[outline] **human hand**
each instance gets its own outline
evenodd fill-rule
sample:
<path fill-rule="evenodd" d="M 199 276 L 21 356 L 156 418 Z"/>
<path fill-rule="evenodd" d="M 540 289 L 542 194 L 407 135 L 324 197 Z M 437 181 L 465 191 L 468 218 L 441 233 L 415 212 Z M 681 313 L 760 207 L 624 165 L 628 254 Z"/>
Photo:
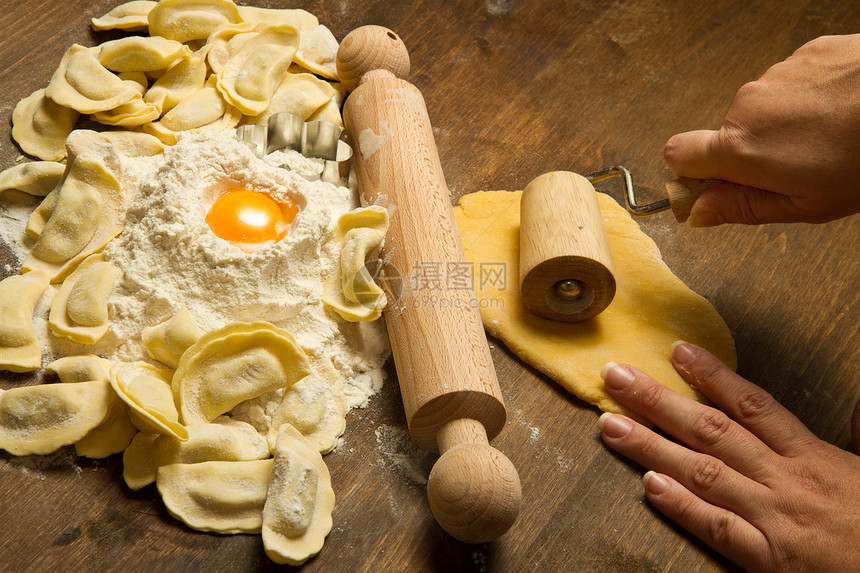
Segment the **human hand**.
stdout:
<path fill-rule="evenodd" d="M 699 130 L 674 135 L 664 146 L 664 157 L 669 168 L 678 176 L 702 179 L 718 179 L 733 183 L 721 184 L 701 196 L 694 205 L 688 222 L 693 226 L 712 226 L 724 223 L 825 222 L 860 212 L 860 34 L 820 37 L 805 44 L 786 60 L 773 66 L 758 80 L 741 86 L 719 131 Z"/>
<path fill-rule="evenodd" d="M 740 377 L 705 350 L 684 342 L 673 346 L 673 361 L 678 372 L 718 406 L 722 412 L 674 392 L 635 368 L 609 363 L 602 372 L 608 392 L 618 401 L 676 438 L 681 444 L 669 440 L 625 416 L 604 413 L 599 422 L 602 439 L 611 448 L 651 470 L 644 477 L 646 498 L 661 512 L 738 565 L 750 571 L 860 571 L 858 539 L 860 532 L 860 457 L 817 439 L 803 424 L 762 389 Z"/>

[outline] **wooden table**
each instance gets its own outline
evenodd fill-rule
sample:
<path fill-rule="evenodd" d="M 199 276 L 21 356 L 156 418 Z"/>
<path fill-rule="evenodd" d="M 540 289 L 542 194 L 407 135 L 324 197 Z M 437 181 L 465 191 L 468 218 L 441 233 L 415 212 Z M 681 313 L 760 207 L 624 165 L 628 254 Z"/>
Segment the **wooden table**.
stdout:
<path fill-rule="evenodd" d="M 312 12 L 340 38 L 357 26 L 373 23 L 399 32 L 412 55 L 412 80 L 425 94 L 447 180 L 454 197 L 482 189 L 520 189 L 536 175 L 559 169 L 584 173 L 616 163 L 627 166 L 643 189 L 659 189 L 670 174 L 661 159 L 662 143 L 676 131 L 718 127 L 737 89 L 813 37 L 860 30 L 860 4 L 852 1 L 821 3 L 808 0 L 750 0 L 619 2 L 596 1 L 432 0 L 319 0 L 294 3 Z M 639 468 L 602 447 L 596 427 L 598 412 L 521 362 L 498 341 L 489 340 L 509 414 L 507 426 L 494 443 L 519 469 L 525 498 L 518 522 L 495 543 L 471 546 L 449 538 L 431 519 L 422 483 L 435 459 L 415 451 L 408 442 L 398 388 L 393 376 L 367 408 L 350 413 L 344 443 L 326 458 L 337 496 L 333 529 L 321 554 L 306 565 L 308 571 L 731 571 L 732 565 L 655 512 L 643 498 Z M 737 341 L 740 373 L 767 389 L 822 438 L 841 447 L 850 446 L 849 416 L 860 394 L 856 364 L 860 358 L 858 319 L 860 220 L 856 217 L 823 225 L 777 225 L 696 230 L 676 225 L 669 215 L 657 215 L 640 223 L 659 245 L 670 268 L 693 289 L 710 300 L 724 317 Z M 65 451 L 50 457 L 17 459 L 0 453 L 0 570 L 251 571 L 275 569 L 264 555 L 260 535 L 220 536 L 192 531 L 169 517 L 153 487 L 133 493 L 123 485 L 119 455 L 100 462 L 77 458 Z M 116 0 L 5 0 L 0 18 L 0 108 L 7 119 L 0 126 L 0 167 L 11 166 L 20 152 L 10 138 L 10 113 L 16 102 L 47 83 L 65 49 L 74 42 L 92 46 L 107 37 L 91 33 L 88 20 L 113 8 Z M 26 380 L 25 376 L 2 374 L 4 389 Z M 286 7 L 275 0 L 250 0 L 259 6 Z"/>

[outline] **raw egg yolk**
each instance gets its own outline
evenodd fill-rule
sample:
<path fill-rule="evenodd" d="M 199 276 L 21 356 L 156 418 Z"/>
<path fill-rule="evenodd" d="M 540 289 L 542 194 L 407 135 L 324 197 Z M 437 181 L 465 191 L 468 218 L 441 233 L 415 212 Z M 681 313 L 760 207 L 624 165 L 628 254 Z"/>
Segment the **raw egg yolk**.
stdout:
<path fill-rule="evenodd" d="M 277 242 L 285 236 L 298 211 L 297 207 L 291 203 L 279 203 L 264 194 L 244 189 L 236 189 L 225 193 L 216 200 L 206 216 L 206 222 L 216 235 L 225 240 L 244 243 L 259 243 L 271 241 Z"/>

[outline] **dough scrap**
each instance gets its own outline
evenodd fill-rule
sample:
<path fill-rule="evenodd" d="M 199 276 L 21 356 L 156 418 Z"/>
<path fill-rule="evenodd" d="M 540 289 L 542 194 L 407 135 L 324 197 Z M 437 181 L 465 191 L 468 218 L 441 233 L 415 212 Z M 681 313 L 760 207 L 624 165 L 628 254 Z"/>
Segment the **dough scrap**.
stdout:
<path fill-rule="evenodd" d="M 108 301 L 115 282 L 123 273 L 110 262 L 106 262 L 103 253 L 98 253 L 88 257 L 65 279 L 51 302 L 48 325 L 54 335 L 63 336 L 82 344 L 95 344 L 106 334 L 110 324 L 108 316 Z"/>
<path fill-rule="evenodd" d="M 188 425 L 208 422 L 229 411 L 241 402 L 252 399 L 277 389 L 287 389 L 310 373 L 307 355 L 287 332 L 267 322 L 241 323 L 237 322 L 207 333 L 183 354 L 173 377 L 173 391 L 184 423 Z"/>
<path fill-rule="evenodd" d="M 491 191 L 473 193 L 462 197 L 454 210 L 467 260 L 475 265 L 475 286 L 483 322 L 488 333 L 500 339 L 521 359 L 556 381 L 577 397 L 605 411 L 633 415 L 607 394 L 599 374 L 602 367 L 609 361 L 628 363 L 636 366 L 674 390 L 702 402 L 704 397 L 688 385 L 672 367 L 670 345 L 679 338 L 705 347 L 733 369 L 736 365 L 734 343 L 726 324 L 710 303 L 684 285 L 665 264 L 656 245 L 611 197 L 597 193 L 604 220 L 617 283 L 616 295 L 610 306 L 595 318 L 581 323 L 561 323 L 537 317 L 525 309 L 520 298 L 518 281 L 520 210 L 520 192 Z"/>
<path fill-rule="evenodd" d="M 262 516 L 272 469 L 273 459 L 247 461 L 212 461 L 190 464 L 177 463 L 159 466 L 156 483 L 157 488 L 167 509 L 172 516 L 194 529 L 225 534 L 250 533 L 260 533 L 262 525 Z"/>
<path fill-rule="evenodd" d="M 41 348 L 33 324 L 33 315 L 35 307 L 48 285 L 48 275 L 40 271 L 33 271 L 23 275 L 13 275 L 0 281 L 0 345 L 0 369 L 15 372 L 24 372 L 34 370 L 41 366 Z"/>
<path fill-rule="evenodd" d="M 381 245 L 388 227 L 388 214 L 386 208 L 375 206 L 356 209 L 341 216 L 336 225 L 333 239 L 341 244 L 340 263 L 335 272 L 326 281 L 324 287 L 323 302 L 345 320 L 351 322 L 375 320 L 379 318 L 387 302 L 385 293 L 374 281 L 366 267 L 366 263 L 370 254 L 377 250 Z"/>
<path fill-rule="evenodd" d="M 158 3 L 154 0 L 134 0 L 120 5 L 112 9 L 106 14 L 101 17 L 91 19 L 91 25 L 94 31 L 100 31 L 114 29 L 122 30 L 132 32 L 144 32 L 148 31 L 148 14 Z"/>
<path fill-rule="evenodd" d="M 46 97 L 44 89 L 40 89 L 19 101 L 12 113 L 12 137 L 25 153 L 46 161 L 61 161 L 66 155 L 65 140 L 73 130 L 80 115 L 78 111 L 61 105 Z"/>
<path fill-rule="evenodd" d="M 307 442 L 299 431 L 287 424 L 279 429 L 267 498 L 263 510 L 262 537 L 266 553 L 272 561 L 281 564 L 299 565 L 319 553 L 332 526 L 332 512 L 335 505 L 335 497 L 327 467 L 318 451 Z"/>
<path fill-rule="evenodd" d="M 144 328 L 142 332 L 142 339 L 145 350 L 149 356 L 176 370 L 181 356 L 185 351 L 199 340 L 204 333 L 196 324 L 187 308 L 183 306 L 176 314 L 169 319 L 155 326 Z"/>
<path fill-rule="evenodd" d="M 62 447 L 73 444 L 85 436 L 106 418 L 112 401 L 115 396 L 109 385 L 101 380 L 69 384 L 44 384 L 13 388 L 7 391 L 0 391 L 0 448 L 14 455 L 44 455 L 55 452 Z"/>
<path fill-rule="evenodd" d="M 130 445 L 123 454 L 123 478 L 130 489 L 138 490 L 156 481 L 159 466 L 177 463 L 200 463 L 208 461 L 245 461 L 269 458 L 269 450 L 267 442 L 250 424 L 225 417 L 221 417 L 210 423 L 187 426 L 188 437 L 187 441 L 180 441 L 166 435 L 142 432 L 135 436 Z"/>
<path fill-rule="evenodd" d="M 8 190 L 17 190 L 35 196 L 47 196 L 58 184 L 62 179 L 65 169 L 65 165 L 61 163 L 52 161 L 36 161 L 22 163 L 0 172 L 0 194 Z"/>

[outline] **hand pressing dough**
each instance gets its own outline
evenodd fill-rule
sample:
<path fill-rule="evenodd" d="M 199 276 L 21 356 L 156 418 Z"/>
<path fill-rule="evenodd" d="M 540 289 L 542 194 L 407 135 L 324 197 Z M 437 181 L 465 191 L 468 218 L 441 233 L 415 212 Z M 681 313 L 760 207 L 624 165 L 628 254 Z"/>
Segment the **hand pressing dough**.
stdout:
<path fill-rule="evenodd" d="M 556 381 L 579 398 L 608 412 L 632 414 L 607 394 L 599 374 L 602 367 L 610 361 L 634 365 L 677 392 L 701 401 L 705 398 L 688 385 L 673 368 L 670 358 L 670 344 L 679 339 L 703 346 L 732 368 L 736 365 L 734 343 L 726 324 L 710 303 L 686 287 L 665 264 L 656 245 L 611 197 L 597 193 L 605 225 L 617 283 L 616 295 L 610 306 L 595 318 L 579 323 L 561 323 L 540 318 L 526 310 L 521 301 L 518 282 L 520 211 L 520 192 L 492 191 L 474 193 L 462 197 L 454 211 L 461 235 L 467 260 L 475 265 L 475 291 L 481 303 L 480 311 L 485 328 L 492 335 L 500 339 L 520 358 Z"/>

